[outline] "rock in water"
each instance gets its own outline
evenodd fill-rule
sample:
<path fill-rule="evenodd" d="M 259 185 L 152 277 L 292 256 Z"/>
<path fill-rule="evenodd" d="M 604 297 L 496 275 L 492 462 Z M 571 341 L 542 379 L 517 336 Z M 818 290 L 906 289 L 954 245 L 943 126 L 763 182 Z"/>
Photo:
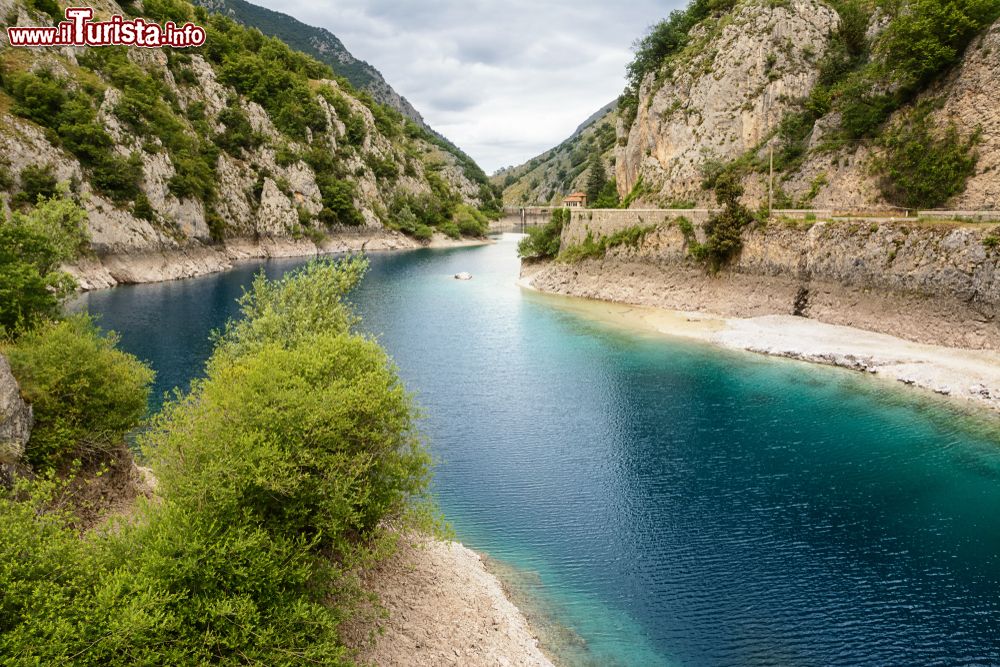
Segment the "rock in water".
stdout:
<path fill-rule="evenodd" d="M 472 275 L 467 272 L 461 272 L 454 275 L 454 278 L 458 280 L 472 280 Z"/>
<path fill-rule="evenodd" d="M 0 354 L 0 465 L 16 463 L 23 455 L 33 424 L 33 415 L 31 406 L 22 399 L 17 381 L 6 358 Z"/>

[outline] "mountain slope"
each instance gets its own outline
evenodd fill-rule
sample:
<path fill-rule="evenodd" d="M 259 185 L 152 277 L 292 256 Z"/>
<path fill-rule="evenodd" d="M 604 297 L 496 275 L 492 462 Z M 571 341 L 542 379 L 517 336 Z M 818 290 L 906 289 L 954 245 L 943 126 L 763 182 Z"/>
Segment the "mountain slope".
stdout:
<path fill-rule="evenodd" d="M 266 35 L 276 37 L 298 51 L 305 53 L 330 66 L 334 73 L 345 78 L 356 88 L 367 91 L 380 103 L 395 109 L 424 128 L 430 130 L 421 115 L 406 98 L 398 94 L 386 81 L 377 69 L 365 61 L 359 60 L 350 53 L 337 36 L 325 29 L 308 25 L 286 14 L 255 5 L 243 0 L 197 0 L 193 3 L 201 6 L 212 12 L 223 14 L 249 27 L 257 28 Z"/>
<path fill-rule="evenodd" d="M 637 207 L 714 206 L 714 186 L 721 174 L 731 173 L 742 183 L 746 205 L 767 206 L 771 151 L 774 155 L 774 208 L 886 209 L 892 207 L 978 209 L 1000 209 L 1000 113 L 991 97 L 1000 85 L 1000 0 L 693 0 L 686 10 L 673 13 L 638 42 L 635 58 L 626 71 L 628 84 L 619 102 L 614 148 L 604 161 L 612 164 L 620 196 Z M 508 204 L 557 203 L 560 194 L 581 187 L 581 154 L 573 155 L 577 136 L 521 166 L 494 175 Z"/>
<path fill-rule="evenodd" d="M 482 232 L 486 222 L 470 208 L 489 205 L 492 194 L 480 169 L 463 156 L 456 156 L 433 135 L 339 79 L 323 64 L 237 23 L 178 0 L 147 4 L 141 15 L 156 22 L 194 20 L 207 28 L 206 45 L 188 50 L 101 48 L 47 49 L 11 48 L 0 31 L 0 209 L 23 208 L 63 188 L 86 209 L 92 248 L 99 254 L 132 254 L 202 246 L 234 239 L 319 238 L 342 228 L 391 226 L 425 239 L 434 228 L 453 235 Z M 39 25 L 51 20 L 21 0 L 0 0 L 0 16 L 9 25 Z M 123 12 L 114 2 L 96 2 L 98 16 Z"/>
<path fill-rule="evenodd" d="M 743 180 L 749 205 L 766 204 L 770 149 L 774 151 L 776 207 L 884 208 L 888 206 L 998 208 L 995 166 L 1000 121 L 976 85 L 995 89 L 1000 79 L 995 53 L 1000 2 L 993 0 L 908 0 L 901 2 L 858 0 L 767 2 L 752 0 L 713 2 L 695 0 L 686 11 L 659 24 L 641 43 L 632 67 L 615 157 L 618 188 L 624 194 L 641 182 L 639 203 L 657 205 L 679 198 L 712 202 L 711 188 L 720 173 L 730 172 Z M 976 99 L 985 104 L 978 118 L 969 113 Z M 956 72 L 971 69 L 964 83 L 952 82 Z M 974 185 L 984 179 L 995 186 Z M 967 109 L 958 116 L 948 109 Z"/>
<path fill-rule="evenodd" d="M 499 170 L 490 178 L 494 185 L 502 189 L 502 197 L 505 205 L 511 206 L 560 204 L 563 197 L 571 192 L 585 189 L 588 165 L 595 155 L 599 155 L 608 173 L 614 173 L 614 149 L 617 102 L 611 102 L 581 124 L 570 137 L 557 146 L 519 166 Z"/>

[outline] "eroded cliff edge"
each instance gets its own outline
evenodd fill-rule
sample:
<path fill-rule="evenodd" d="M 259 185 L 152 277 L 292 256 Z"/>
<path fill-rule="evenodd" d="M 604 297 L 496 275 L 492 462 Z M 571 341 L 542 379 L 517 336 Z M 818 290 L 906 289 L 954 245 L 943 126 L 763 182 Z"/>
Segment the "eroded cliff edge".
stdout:
<path fill-rule="evenodd" d="M 752 317 L 777 314 L 798 315 L 827 323 L 855 327 L 923 343 L 1000 351 L 1000 323 L 997 318 L 1000 301 L 1000 254 L 991 240 L 999 226 L 897 221 L 773 221 L 744 232 L 742 253 L 728 266 L 714 274 L 688 255 L 688 242 L 678 222 L 679 214 L 667 211 L 591 211 L 574 212 L 562 233 L 562 249 L 582 242 L 588 234 L 597 239 L 636 225 L 656 225 L 634 246 L 624 245 L 609 248 L 604 256 L 575 263 L 552 262 L 536 274 L 532 285 L 543 291 L 685 311 L 702 311 L 730 317 Z M 704 237 L 699 222 L 694 222 L 695 234 Z"/>

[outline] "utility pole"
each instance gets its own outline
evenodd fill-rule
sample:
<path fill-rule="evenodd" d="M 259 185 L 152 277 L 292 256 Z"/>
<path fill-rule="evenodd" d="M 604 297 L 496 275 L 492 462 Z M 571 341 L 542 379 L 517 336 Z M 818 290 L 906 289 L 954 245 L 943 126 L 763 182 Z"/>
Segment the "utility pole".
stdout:
<path fill-rule="evenodd" d="M 769 176 L 768 217 L 770 218 L 772 214 L 773 202 L 773 177 L 774 173 L 773 154 L 773 136 L 769 141 Z"/>

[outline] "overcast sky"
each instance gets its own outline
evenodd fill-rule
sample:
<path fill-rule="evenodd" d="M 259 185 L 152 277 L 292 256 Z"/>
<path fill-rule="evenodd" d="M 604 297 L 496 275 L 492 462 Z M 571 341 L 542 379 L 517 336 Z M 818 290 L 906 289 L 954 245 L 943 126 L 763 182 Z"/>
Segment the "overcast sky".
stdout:
<path fill-rule="evenodd" d="M 631 44 L 651 26 L 687 0 L 634 0 L 623 2 L 600 0 L 432 0 L 402 2 L 390 0 L 250 0 L 256 3 L 291 15 L 308 24 L 328 28 L 357 57 L 375 66 L 398 92 L 408 98 L 429 124 L 468 152 L 490 174 L 499 167 L 520 164 L 564 139 L 588 116 L 622 92 L 625 66 L 631 58 Z"/>

